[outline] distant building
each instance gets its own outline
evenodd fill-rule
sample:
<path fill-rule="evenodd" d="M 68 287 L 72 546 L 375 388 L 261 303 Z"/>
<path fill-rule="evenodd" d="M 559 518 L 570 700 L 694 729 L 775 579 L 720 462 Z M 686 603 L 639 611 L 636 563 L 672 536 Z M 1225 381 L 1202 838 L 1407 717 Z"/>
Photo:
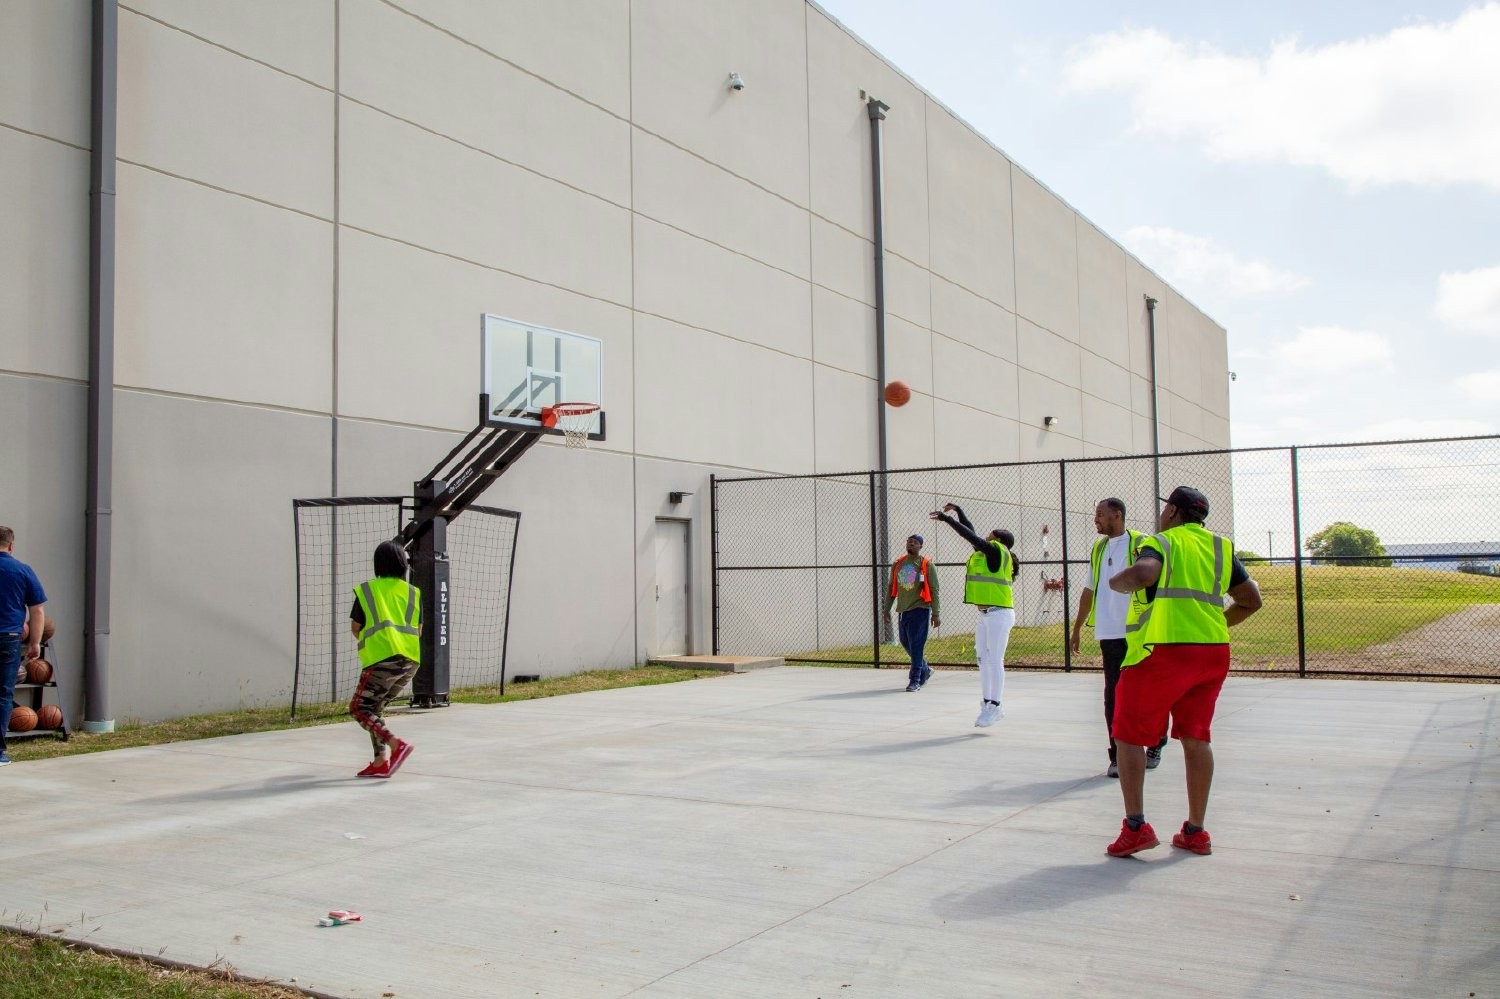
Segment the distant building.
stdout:
<path fill-rule="evenodd" d="M 1443 571 L 1459 571 L 1460 564 L 1475 564 L 1488 567 L 1489 573 L 1500 574 L 1500 542 L 1491 541 L 1455 542 L 1415 544 L 1388 544 L 1384 546 L 1387 554 L 1398 566 Z"/>

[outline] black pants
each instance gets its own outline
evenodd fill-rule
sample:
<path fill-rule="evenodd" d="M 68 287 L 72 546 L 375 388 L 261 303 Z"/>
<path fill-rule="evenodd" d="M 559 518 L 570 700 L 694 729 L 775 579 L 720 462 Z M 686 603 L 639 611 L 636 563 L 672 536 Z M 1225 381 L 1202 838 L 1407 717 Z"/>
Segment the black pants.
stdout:
<path fill-rule="evenodd" d="M 1104 687 L 1104 713 L 1108 743 L 1108 754 L 1111 762 L 1116 761 L 1116 748 L 1112 733 L 1112 724 L 1115 701 L 1115 694 L 1127 648 L 1127 641 L 1123 639 L 1100 639 L 1098 643 L 1101 649 L 1105 682 Z M 1166 733 L 1155 748 L 1158 752 L 1169 741 Z"/>

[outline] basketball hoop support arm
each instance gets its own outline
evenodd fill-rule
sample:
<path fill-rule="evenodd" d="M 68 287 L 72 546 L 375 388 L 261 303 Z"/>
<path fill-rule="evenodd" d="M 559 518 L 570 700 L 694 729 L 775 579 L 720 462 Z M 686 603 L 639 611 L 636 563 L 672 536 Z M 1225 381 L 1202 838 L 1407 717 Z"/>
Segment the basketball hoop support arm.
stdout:
<path fill-rule="evenodd" d="M 541 434 L 517 429 L 488 427 L 482 423 L 461 440 L 427 475 L 413 484 L 414 508 L 412 518 L 401 531 L 399 540 L 410 556 L 412 584 L 420 590 L 422 604 L 421 665 L 412 683 L 412 706 L 422 708 L 443 707 L 449 705 L 450 679 L 450 602 L 451 580 L 447 541 L 447 526 L 477 500 L 490 485 L 541 439 Z"/>

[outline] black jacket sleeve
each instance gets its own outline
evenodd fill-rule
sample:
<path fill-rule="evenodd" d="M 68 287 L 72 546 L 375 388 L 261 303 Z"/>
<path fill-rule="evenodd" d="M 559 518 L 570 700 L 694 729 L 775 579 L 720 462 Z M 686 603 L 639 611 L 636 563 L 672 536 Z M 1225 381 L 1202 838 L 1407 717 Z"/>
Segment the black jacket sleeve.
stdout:
<path fill-rule="evenodd" d="M 986 562 L 990 572 L 998 572 L 1001 560 L 1000 554 L 991 543 L 974 532 L 971 524 L 960 508 L 955 503 L 956 519 L 945 514 L 939 517 L 970 543 L 975 550 L 986 555 Z"/>

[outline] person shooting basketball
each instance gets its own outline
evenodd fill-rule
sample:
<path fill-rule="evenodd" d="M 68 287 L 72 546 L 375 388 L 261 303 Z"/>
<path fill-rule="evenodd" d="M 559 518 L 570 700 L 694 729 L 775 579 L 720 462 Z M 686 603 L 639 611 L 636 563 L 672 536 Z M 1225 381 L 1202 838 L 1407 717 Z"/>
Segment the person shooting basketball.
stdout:
<path fill-rule="evenodd" d="M 975 634 L 975 643 L 981 678 L 983 704 L 974 726 L 989 727 L 1003 716 L 1004 660 L 1009 637 L 1014 621 L 1013 583 L 1018 565 L 1013 555 L 1014 537 L 1008 530 L 994 529 L 984 539 L 978 535 L 960 507 L 951 502 L 944 505 L 943 510 L 930 513 L 930 518 L 948 524 L 973 546 L 974 552 L 967 562 L 963 602 L 974 605 L 978 611 Z"/>
<path fill-rule="evenodd" d="M 381 712 L 400 693 L 418 670 L 420 660 L 421 592 L 407 581 L 408 560 L 405 550 L 393 540 L 379 544 L 373 556 L 375 577 L 355 588 L 355 602 L 351 612 L 351 632 L 357 641 L 362 670 L 360 680 L 350 704 L 350 714 L 370 735 L 374 757 L 357 777 L 390 778 L 412 753 L 413 745 L 394 736 L 385 725 Z"/>

